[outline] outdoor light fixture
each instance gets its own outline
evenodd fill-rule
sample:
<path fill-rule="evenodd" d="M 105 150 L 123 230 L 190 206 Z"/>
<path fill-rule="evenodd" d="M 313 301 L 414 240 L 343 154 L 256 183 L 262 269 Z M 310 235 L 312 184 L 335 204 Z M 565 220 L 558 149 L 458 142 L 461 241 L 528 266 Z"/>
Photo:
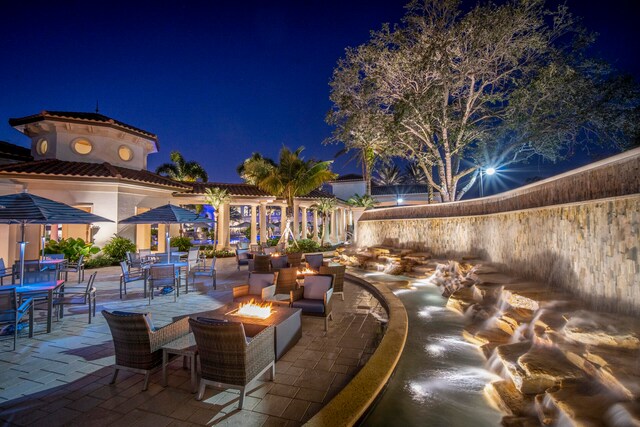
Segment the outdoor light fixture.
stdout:
<path fill-rule="evenodd" d="M 493 167 L 489 167 L 485 169 L 480 169 L 480 184 L 481 182 L 480 191 L 480 197 L 484 197 L 483 182 L 483 175 L 487 175 L 490 176 L 495 174 L 497 170 Z"/>
<path fill-rule="evenodd" d="M 486 174 L 490 176 L 496 173 L 496 169 L 492 167 L 490 167 L 486 169 Z"/>
<path fill-rule="evenodd" d="M 404 198 L 398 197 L 397 200 L 397 206 L 403 203 L 404 200 L 402 199 Z"/>

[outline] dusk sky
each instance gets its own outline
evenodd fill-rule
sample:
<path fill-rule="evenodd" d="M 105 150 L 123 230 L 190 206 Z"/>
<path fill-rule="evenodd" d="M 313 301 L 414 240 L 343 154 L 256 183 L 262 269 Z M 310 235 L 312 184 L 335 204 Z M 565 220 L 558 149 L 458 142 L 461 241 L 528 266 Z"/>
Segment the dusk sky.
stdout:
<path fill-rule="evenodd" d="M 95 2 L 77 1 L 47 2 L 15 1 L 3 2 L 0 20 L 0 50 L 3 59 L 0 71 L 0 139 L 25 146 L 29 141 L 7 124 L 9 118 L 34 114 L 42 110 L 94 111 L 98 99 L 101 113 L 158 135 L 161 152 L 150 157 L 149 168 L 153 170 L 168 159 L 170 150 L 180 150 L 188 160 L 197 160 L 207 169 L 211 181 L 239 182 L 235 167 L 256 150 L 274 158 L 282 144 L 295 148 L 304 144 L 306 156 L 329 160 L 342 147 L 321 145 L 332 129 L 323 121 L 330 106 L 328 83 L 335 65 L 347 46 L 355 46 L 366 41 L 370 30 L 379 28 L 382 22 L 398 22 L 403 14 L 405 1 L 319 0 L 276 1 L 266 2 L 188 2 Z M 619 68 L 640 76 L 640 31 L 636 1 L 591 1 L 569 0 L 570 10 L 584 18 L 585 26 L 601 34 L 595 50 Z M 346 159 L 336 161 L 334 171 L 341 174 L 359 171 L 355 163 L 344 165 Z M 546 164 L 538 165 L 531 175 L 547 176 Z M 559 167 L 567 169 L 587 160 L 579 160 Z"/>

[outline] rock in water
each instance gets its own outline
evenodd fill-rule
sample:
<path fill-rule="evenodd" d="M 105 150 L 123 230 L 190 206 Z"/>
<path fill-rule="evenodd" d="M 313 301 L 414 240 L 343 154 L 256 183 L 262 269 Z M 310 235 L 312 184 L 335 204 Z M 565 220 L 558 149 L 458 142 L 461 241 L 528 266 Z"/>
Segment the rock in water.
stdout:
<path fill-rule="evenodd" d="M 640 349 L 639 330 L 637 320 L 623 316 L 606 313 L 596 313 L 583 310 L 579 310 L 571 314 L 564 328 L 565 335 L 570 339 L 581 343 L 602 346 L 616 347 L 628 349 Z"/>

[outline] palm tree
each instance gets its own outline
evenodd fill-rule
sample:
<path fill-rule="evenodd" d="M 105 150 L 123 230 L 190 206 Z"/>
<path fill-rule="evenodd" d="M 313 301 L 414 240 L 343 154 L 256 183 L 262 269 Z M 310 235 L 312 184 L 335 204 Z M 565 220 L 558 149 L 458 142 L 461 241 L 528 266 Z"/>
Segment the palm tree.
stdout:
<path fill-rule="evenodd" d="M 336 208 L 336 198 L 323 198 L 314 204 L 315 209 L 321 214 L 322 220 L 322 230 L 321 245 L 324 245 L 325 237 L 327 233 L 327 220 L 332 211 Z M 334 226 L 332 223 L 332 227 Z"/>
<path fill-rule="evenodd" d="M 218 241 L 213 243 L 215 248 L 215 243 L 222 241 L 219 235 L 220 231 L 219 230 L 218 223 L 220 208 L 223 204 L 230 202 L 231 197 L 227 189 L 222 189 L 218 187 L 208 188 L 205 191 L 205 199 L 215 210 L 216 216 L 216 220 L 214 224 L 214 235 Z"/>
<path fill-rule="evenodd" d="M 387 164 L 377 170 L 377 177 L 374 177 L 375 184 L 380 186 L 387 185 L 396 185 L 404 183 L 404 178 L 400 170 L 397 165 L 393 164 Z"/>
<path fill-rule="evenodd" d="M 205 183 L 208 179 L 208 175 L 204 168 L 198 163 L 194 161 L 186 161 L 180 152 L 176 151 L 172 151 L 170 154 L 171 163 L 166 163 L 161 165 L 156 169 L 156 173 L 170 178 L 177 181 L 190 182 L 194 182 L 199 179 Z"/>
<path fill-rule="evenodd" d="M 304 196 L 327 181 L 335 179 L 337 175 L 331 172 L 330 167 L 332 161 L 305 160 L 300 156 L 305 147 L 300 147 L 294 151 L 284 146 L 279 152 L 279 163 L 270 164 L 266 158 L 254 155 L 243 163 L 243 178 L 248 182 L 253 182 L 262 190 L 277 197 L 283 197 L 287 203 L 287 226 L 280 240 L 286 243 L 290 231 L 289 226 L 290 222 L 289 213 L 293 214 L 293 202 L 295 197 Z M 296 245 L 294 237 L 294 245 Z"/>
<path fill-rule="evenodd" d="M 429 182 L 424 170 L 414 163 L 409 163 L 411 164 L 407 165 L 405 171 L 406 181 L 413 184 L 423 185 L 427 185 L 428 195 L 428 199 L 429 203 L 433 202 L 433 188 Z"/>
<path fill-rule="evenodd" d="M 372 174 L 376 165 L 376 163 L 379 159 L 378 155 L 373 147 L 368 145 L 364 145 L 358 149 L 346 147 L 340 150 L 335 154 L 334 159 L 345 154 L 352 150 L 358 150 L 352 156 L 347 163 L 352 160 L 356 160 L 361 165 L 363 173 L 363 179 L 365 182 L 365 195 L 371 195 L 371 186 Z"/>
<path fill-rule="evenodd" d="M 369 195 L 365 195 L 361 196 L 356 193 L 355 195 L 348 199 L 347 203 L 352 206 L 357 207 L 363 207 L 367 209 L 373 208 L 378 202 L 376 199 Z"/>
<path fill-rule="evenodd" d="M 276 164 L 272 159 L 263 157 L 260 153 L 254 152 L 251 157 L 246 160 L 236 168 L 236 171 L 245 182 L 250 184 L 257 185 L 256 177 L 265 173 L 269 169 L 276 166 Z M 250 164 L 251 173 L 249 175 L 246 171 L 246 164 Z"/>

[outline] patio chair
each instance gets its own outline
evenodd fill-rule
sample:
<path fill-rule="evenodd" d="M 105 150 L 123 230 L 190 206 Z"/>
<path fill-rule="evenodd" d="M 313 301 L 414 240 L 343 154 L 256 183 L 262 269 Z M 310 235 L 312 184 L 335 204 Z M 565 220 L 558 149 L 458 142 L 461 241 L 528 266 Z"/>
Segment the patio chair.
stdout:
<path fill-rule="evenodd" d="M 190 275 L 193 276 L 194 283 L 196 277 L 212 277 L 212 285 L 214 290 L 216 290 L 217 274 L 215 267 L 216 261 L 215 256 L 212 260 L 212 263 L 210 267 L 208 267 L 205 265 L 198 265 L 194 268 L 190 270 Z"/>
<path fill-rule="evenodd" d="M 342 265 L 336 266 L 321 266 L 319 270 L 320 274 L 334 274 L 333 291 L 333 295 L 340 294 L 341 298 L 344 302 L 344 290 L 343 292 L 344 284 L 344 277 L 346 269 L 346 266 Z"/>
<path fill-rule="evenodd" d="M 3 258 L 0 258 L 0 286 L 4 286 L 4 279 L 7 278 L 11 278 L 10 282 L 12 283 L 14 282 L 13 275 L 14 277 L 13 269 L 10 267 L 6 267 Z"/>
<path fill-rule="evenodd" d="M 77 273 L 78 277 L 78 283 L 84 280 L 84 255 L 80 255 L 77 262 L 73 263 L 69 263 L 63 268 L 60 271 L 65 273 L 65 282 L 68 278 L 68 273 L 73 272 Z"/>
<path fill-rule="evenodd" d="M 238 242 L 236 245 L 236 249 L 249 249 L 249 243 L 247 242 Z"/>
<path fill-rule="evenodd" d="M 278 272 L 250 272 L 249 277 L 248 284 L 232 287 L 234 302 L 248 302 L 252 299 L 259 301 L 265 301 L 271 299 L 275 295 Z"/>
<path fill-rule="evenodd" d="M 136 281 L 145 280 L 145 272 L 142 270 L 131 271 L 128 264 L 124 261 L 121 261 L 120 264 L 122 272 L 120 279 L 120 286 L 119 295 L 122 300 L 123 290 L 125 295 L 127 294 L 127 284 Z"/>
<path fill-rule="evenodd" d="M 299 289 L 295 289 L 290 292 L 292 308 L 300 308 L 303 314 L 324 317 L 325 331 L 328 331 L 328 321 L 332 316 L 332 304 L 331 299 L 333 291 L 333 275 L 316 274 L 305 276 L 303 284 Z"/>
<path fill-rule="evenodd" d="M 92 313 L 94 318 L 96 314 L 96 288 L 93 286 L 97 272 L 94 272 L 90 277 L 85 288 L 78 286 L 74 287 L 66 286 L 64 288 L 64 292 L 61 292 L 59 296 L 54 298 L 53 303 L 57 310 L 57 318 L 60 319 L 64 317 L 64 305 L 88 305 L 88 323 L 91 324 Z"/>
<path fill-rule="evenodd" d="M 275 375 L 274 326 L 267 326 L 248 340 L 242 322 L 230 322 L 210 321 L 206 319 L 189 319 L 189 323 L 193 332 L 198 349 L 201 369 L 201 377 L 197 399 L 202 400 L 207 384 L 219 388 L 231 388 L 240 390 L 239 410 L 243 408 L 246 392 L 250 384 L 266 372 L 270 370 L 270 378 L 273 382 Z"/>
<path fill-rule="evenodd" d="M 323 265 L 323 261 L 324 257 L 322 253 L 318 254 L 305 254 L 305 260 L 309 268 L 314 270 L 319 272 L 319 268 Z"/>
<path fill-rule="evenodd" d="M 250 252 L 254 254 L 262 254 L 263 252 L 262 246 L 259 244 L 250 244 Z"/>
<path fill-rule="evenodd" d="M 65 255 L 63 254 L 46 254 L 43 259 L 44 260 L 56 260 L 65 259 Z M 42 270 L 55 270 L 58 268 L 54 265 L 46 265 L 42 267 Z"/>
<path fill-rule="evenodd" d="M 271 255 L 255 254 L 253 260 L 253 268 L 249 271 L 264 272 L 269 272 L 271 269 Z"/>
<path fill-rule="evenodd" d="M 149 260 L 143 260 L 139 254 L 132 252 L 126 252 L 126 260 L 128 264 L 129 269 L 132 273 L 136 273 L 143 270 L 149 264 Z"/>
<path fill-rule="evenodd" d="M 274 270 L 280 269 L 289 267 L 288 266 L 288 258 L 286 255 L 278 256 L 276 257 L 272 256 L 270 261 L 271 263 L 271 269 Z"/>
<path fill-rule="evenodd" d="M 19 306 L 18 299 L 15 285 L 0 288 L 0 330 L 3 332 L 2 335 L 8 334 L 10 332 L 13 337 L 13 349 L 15 351 L 18 332 L 18 326 L 22 321 L 25 315 L 29 314 L 29 338 L 33 337 L 34 304 L 32 298 L 25 298 Z"/>
<path fill-rule="evenodd" d="M 177 282 L 178 278 L 176 274 L 176 270 L 173 264 L 167 265 L 151 265 L 149 269 L 148 285 L 149 297 L 149 305 L 154 297 L 154 288 L 160 288 L 171 287 L 175 289 L 174 296 L 174 302 L 179 295 L 179 287 Z"/>
<path fill-rule="evenodd" d="M 138 254 L 141 262 L 144 263 L 149 263 L 156 262 L 157 258 L 152 252 L 151 249 L 139 249 Z"/>
<path fill-rule="evenodd" d="M 290 304 L 290 292 L 298 288 L 297 277 L 298 272 L 296 267 L 284 267 L 286 268 L 281 268 L 276 271 L 278 274 L 276 282 L 276 288 L 275 293 L 269 300 L 282 304 Z"/>
<path fill-rule="evenodd" d="M 115 351 L 114 375 L 110 384 L 115 383 L 119 370 L 126 370 L 145 375 L 143 391 L 147 391 L 150 374 L 162 366 L 162 347 L 172 341 L 189 333 L 189 325 L 187 317 L 160 328 L 154 328 L 150 313 L 109 312 L 103 309 L 102 313 L 107 321 L 112 335 Z"/>
<path fill-rule="evenodd" d="M 273 247 L 266 247 L 263 249 L 263 253 L 266 255 L 271 255 L 275 253 L 277 253 L 277 251 L 276 247 L 272 246 Z"/>
<path fill-rule="evenodd" d="M 53 282 L 57 280 L 57 275 L 55 270 L 49 270 L 39 271 L 41 270 L 33 271 L 25 271 L 23 283 L 24 285 L 33 284 L 46 283 Z"/>
<path fill-rule="evenodd" d="M 240 266 L 249 264 L 250 256 L 249 251 L 246 249 L 237 249 L 236 252 L 237 269 L 240 270 Z"/>

